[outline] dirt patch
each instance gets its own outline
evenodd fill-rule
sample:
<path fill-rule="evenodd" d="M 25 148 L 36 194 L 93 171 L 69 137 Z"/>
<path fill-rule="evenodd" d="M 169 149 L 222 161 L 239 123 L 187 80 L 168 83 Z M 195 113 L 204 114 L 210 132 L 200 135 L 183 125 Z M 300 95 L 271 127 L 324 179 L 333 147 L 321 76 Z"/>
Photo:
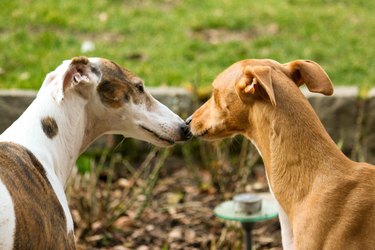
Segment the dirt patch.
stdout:
<path fill-rule="evenodd" d="M 253 40 L 260 37 L 264 37 L 276 35 L 279 31 L 279 26 L 276 24 L 271 24 L 266 26 L 256 27 L 252 29 L 244 30 L 233 30 L 221 28 L 215 29 L 201 29 L 194 31 L 190 32 L 190 36 L 197 39 L 204 40 L 212 44 L 217 44 L 238 41 L 248 41 Z"/>
<path fill-rule="evenodd" d="M 233 196 L 233 192 L 229 190 L 224 194 L 210 184 L 212 180 L 207 171 L 196 169 L 196 173 L 205 181 L 199 183 L 183 161 L 175 158 L 168 158 L 161 172 L 158 181 L 152 190 L 152 195 L 148 197 L 144 195 L 132 195 L 139 201 L 150 199 L 148 206 L 144 209 L 142 214 L 137 218 L 139 207 L 128 209 L 112 223 L 108 226 L 106 217 L 115 210 L 103 210 L 103 214 L 91 219 L 90 225 L 86 224 L 94 210 L 99 208 L 99 202 L 104 201 L 109 207 L 115 202 L 121 206 L 125 206 L 130 202 L 129 198 L 120 198 L 128 186 L 140 185 L 141 179 L 134 181 L 122 177 L 113 179 L 107 194 L 103 196 L 103 192 L 107 192 L 105 187 L 109 177 L 102 173 L 98 181 L 94 183 L 95 190 L 91 195 L 85 187 L 81 185 L 74 190 L 70 190 L 70 204 L 75 223 L 78 240 L 78 249 L 112 249 L 117 250 L 136 249 L 140 250 L 157 249 L 242 249 L 242 230 L 239 223 L 224 221 L 215 217 L 213 213 L 214 206 Z M 281 249 L 280 226 L 277 218 L 265 222 L 257 223 L 253 231 L 255 249 Z M 262 186 L 263 192 L 266 181 L 262 171 L 256 171 L 251 185 Z M 86 197 L 94 194 L 96 202 L 88 206 Z"/>

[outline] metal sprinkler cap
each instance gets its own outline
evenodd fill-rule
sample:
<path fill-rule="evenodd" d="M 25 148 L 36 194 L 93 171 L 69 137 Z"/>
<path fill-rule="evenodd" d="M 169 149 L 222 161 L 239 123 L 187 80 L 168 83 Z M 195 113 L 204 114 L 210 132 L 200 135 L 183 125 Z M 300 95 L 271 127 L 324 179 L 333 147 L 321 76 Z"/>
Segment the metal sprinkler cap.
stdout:
<path fill-rule="evenodd" d="M 262 201 L 261 197 L 258 196 L 254 194 L 246 193 L 242 193 L 244 194 L 239 194 L 234 196 L 233 198 L 234 204 L 234 208 L 235 212 L 247 214 L 253 214 L 258 212 L 261 211 L 261 207 Z"/>

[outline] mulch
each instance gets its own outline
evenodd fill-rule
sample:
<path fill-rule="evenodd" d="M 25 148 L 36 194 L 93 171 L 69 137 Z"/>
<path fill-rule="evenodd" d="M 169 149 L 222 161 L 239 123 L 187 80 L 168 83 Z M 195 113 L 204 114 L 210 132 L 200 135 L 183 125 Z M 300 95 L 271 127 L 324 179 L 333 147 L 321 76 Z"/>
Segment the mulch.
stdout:
<path fill-rule="evenodd" d="M 79 193 L 70 193 L 70 205 L 75 223 L 78 249 L 111 249 L 118 250 L 135 249 L 139 250 L 158 249 L 243 249 L 242 230 L 239 223 L 224 221 L 214 216 L 213 211 L 214 207 L 233 196 L 233 192 L 222 193 L 212 186 L 206 186 L 202 187 L 202 183 L 198 183 L 189 170 L 180 163 L 173 160 L 166 163 L 174 167 L 167 167 L 162 170 L 158 181 L 153 189 L 151 199 L 141 215 L 137 218 L 136 209 L 132 209 L 124 213 L 113 222 L 110 227 L 104 226 L 105 220 L 98 219 L 89 226 L 85 223 L 82 214 L 86 211 L 79 211 L 78 202 L 82 202 Z M 268 221 L 256 223 L 253 231 L 254 249 L 281 249 L 280 225 L 277 218 Z M 110 196 L 117 196 L 123 185 L 127 180 L 122 177 L 114 179 Z M 205 170 L 200 170 L 199 173 L 203 179 L 209 180 L 210 176 Z M 265 183 L 253 182 L 253 186 L 264 187 Z M 138 200 L 145 200 L 145 196 L 139 195 Z M 96 186 L 99 190 L 101 185 L 100 181 Z M 126 204 L 127 200 L 121 201 Z"/>

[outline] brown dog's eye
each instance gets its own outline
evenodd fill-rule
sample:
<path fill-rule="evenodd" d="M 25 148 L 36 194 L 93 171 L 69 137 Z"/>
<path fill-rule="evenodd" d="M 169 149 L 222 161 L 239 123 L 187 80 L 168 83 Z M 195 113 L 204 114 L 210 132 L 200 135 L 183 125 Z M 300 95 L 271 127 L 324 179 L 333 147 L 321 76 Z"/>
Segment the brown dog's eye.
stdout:
<path fill-rule="evenodd" d="M 145 92 L 144 91 L 144 88 L 142 84 L 140 84 L 136 86 L 137 90 L 141 93 Z"/>

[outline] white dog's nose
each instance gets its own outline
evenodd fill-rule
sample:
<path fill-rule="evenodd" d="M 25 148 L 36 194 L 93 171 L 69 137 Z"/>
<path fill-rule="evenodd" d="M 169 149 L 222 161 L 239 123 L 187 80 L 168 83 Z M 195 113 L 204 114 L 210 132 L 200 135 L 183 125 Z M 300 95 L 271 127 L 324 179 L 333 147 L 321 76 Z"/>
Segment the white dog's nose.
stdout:
<path fill-rule="evenodd" d="M 182 123 L 180 126 L 181 131 L 181 135 L 182 141 L 184 141 L 189 140 L 192 136 L 192 132 L 191 134 L 190 128 L 187 123 Z"/>

